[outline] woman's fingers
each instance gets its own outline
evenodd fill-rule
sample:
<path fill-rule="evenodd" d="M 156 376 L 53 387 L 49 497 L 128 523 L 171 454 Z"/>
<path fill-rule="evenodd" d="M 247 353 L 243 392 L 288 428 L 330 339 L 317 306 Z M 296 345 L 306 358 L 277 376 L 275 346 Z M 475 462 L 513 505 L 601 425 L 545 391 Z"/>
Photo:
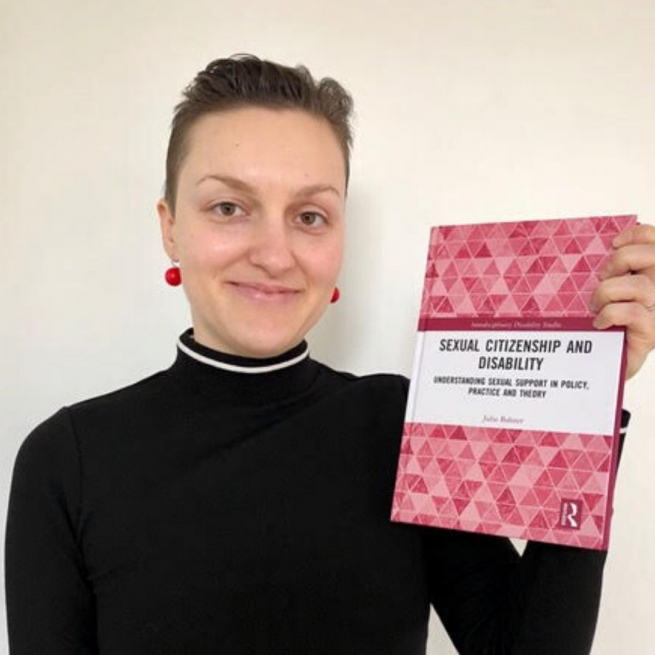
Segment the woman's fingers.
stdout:
<path fill-rule="evenodd" d="M 597 329 L 605 329 L 612 326 L 622 326 L 626 327 L 627 361 L 626 379 L 632 377 L 642 366 L 650 351 L 655 348 L 655 227 L 647 223 L 623 230 L 612 242 L 612 246 L 616 249 L 606 263 L 598 276 L 601 281 L 594 292 L 590 301 L 590 309 L 598 313 L 593 324 Z"/>
<path fill-rule="evenodd" d="M 599 284 L 594 292 L 590 301 L 590 309 L 597 312 L 609 303 L 632 301 L 640 303 L 645 307 L 655 306 L 655 285 L 648 275 L 641 273 L 632 275 L 625 275 L 618 277 L 613 277 L 605 280 Z"/>
<path fill-rule="evenodd" d="M 615 251 L 600 271 L 599 278 L 603 280 L 631 272 L 639 272 L 645 274 L 655 283 L 655 227 L 648 224 L 643 224 L 623 230 L 612 242 Z"/>
<path fill-rule="evenodd" d="M 627 228 L 619 233 L 612 241 L 612 246 L 616 248 L 633 243 L 640 244 L 655 243 L 655 226 L 648 224 L 641 224 Z"/>
<path fill-rule="evenodd" d="M 629 379 L 641 368 L 649 353 L 655 346 L 655 312 L 647 310 L 640 302 L 611 302 L 604 306 L 596 317 L 593 323 L 594 327 L 601 330 L 612 326 L 626 326 L 627 364 L 625 379 Z"/>
<path fill-rule="evenodd" d="M 620 303 L 609 303 L 599 311 L 593 322 L 594 328 L 603 329 L 612 326 L 624 326 L 630 328 L 631 335 L 637 335 L 651 350 L 655 341 L 655 312 L 647 310 L 642 303 L 636 302 L 622 302 Z"/>
<path fill-rule="evenodd" d="M 655 244 L 637 244 L 633 245 L 625 245 L 616 250 L 604 265 L 599 274 L 599 279 L 602 280 L 632 272 L 642 272 L 647 275 L 655 284 Z"/>

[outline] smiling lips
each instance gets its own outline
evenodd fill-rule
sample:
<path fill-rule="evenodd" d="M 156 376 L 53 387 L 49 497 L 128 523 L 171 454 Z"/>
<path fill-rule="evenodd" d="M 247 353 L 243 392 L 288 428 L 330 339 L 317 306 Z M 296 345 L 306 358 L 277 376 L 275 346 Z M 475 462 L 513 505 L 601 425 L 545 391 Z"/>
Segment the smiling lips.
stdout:
<path fill-rule="evenodd" d="M 288 287 L 256 283 L 234 282 L 228 283 L 241 295 L 252 300 L 274 303 L 282 303 L 287 301 L 292 298 L 300 292 L 300 290 Z"/>

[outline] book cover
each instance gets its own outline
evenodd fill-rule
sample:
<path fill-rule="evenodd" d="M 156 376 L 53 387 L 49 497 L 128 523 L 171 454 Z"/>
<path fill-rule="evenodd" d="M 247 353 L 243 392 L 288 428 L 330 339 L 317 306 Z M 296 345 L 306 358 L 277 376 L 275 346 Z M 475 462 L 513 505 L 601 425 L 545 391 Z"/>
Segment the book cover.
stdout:
<path fill-rule="evenodd" d="M 615 470 L 617 463 L 625 361 L 623 328 L 595 330 L 588 304 L 598 283 L 598 272 L 611 253 L 611 240 L 623 229 L 636 223 L 636 216 L 609 216 L 585 218 L 511 222 L 435 227 L 431 233 L 418 330 L 417 346 L 401 445 L 391 517 L 395 521 L 604 550 L 608 547 Z"/>

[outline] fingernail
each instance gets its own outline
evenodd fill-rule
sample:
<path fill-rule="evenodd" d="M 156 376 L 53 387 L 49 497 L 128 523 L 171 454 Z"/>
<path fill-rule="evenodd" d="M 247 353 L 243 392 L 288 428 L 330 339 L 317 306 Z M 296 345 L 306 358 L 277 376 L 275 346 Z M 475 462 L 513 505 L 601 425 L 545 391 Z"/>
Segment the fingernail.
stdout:
<path fill-rule="evenodd" d="M 612 240 L 612 246 L 616 248 L 620 247 L 628 243 L 632 240 L 633 235 L 631 230 L 627 230 L 620 233 Z"/>
<path fill-rule="evenodd" d="M 593 322 L 592 326 L 597 329 L 603 329 L 605 326 L 603 324 L 602 320 L 598 317 L 596 317 Z"/>

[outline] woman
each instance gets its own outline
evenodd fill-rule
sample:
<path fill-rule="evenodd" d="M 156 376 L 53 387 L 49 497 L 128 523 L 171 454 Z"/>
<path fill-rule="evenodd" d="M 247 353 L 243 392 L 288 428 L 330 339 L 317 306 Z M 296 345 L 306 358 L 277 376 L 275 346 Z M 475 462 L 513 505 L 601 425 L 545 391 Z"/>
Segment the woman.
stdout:
<path fill-rule="evenodd" d="M 22 445 L 15 466 L 7 528 L 6 578 L 11 654 L 143 654 L 265 653 L 414 655 L 424 653 L 430 602 L 435 607 L 460 653 L 586 654 L 592 643 L 605 554 L 531 543 L 521 558 L 506 539 L 390 523 L 389 517 L 407 387 L 405 378 L 386 375 L 360 377 L 334 371 L 310 359 L 304 337 L 338 295 L 336 287 L 342 253 L 350 142 L 350 96 L 333 80 L 313 81 L 307 71 L 242 57 L 214 62 L 194 80 L 176 110 L 167 159 L 166 194 L 158 205 L 165 251 L 174 263 L 166 278 L 175 285 L 181 279 L 190 304 L 193 328 L 179 337 L 177 358 L 170 368 L 125 389 L 63 409 L 37 428 Z M 623 235 L 595 296 L 598 328 L 618 324 L 627 326 L 630 376 L 635 373 L 655 344 L 655 229 L 642 226 Z"/>

